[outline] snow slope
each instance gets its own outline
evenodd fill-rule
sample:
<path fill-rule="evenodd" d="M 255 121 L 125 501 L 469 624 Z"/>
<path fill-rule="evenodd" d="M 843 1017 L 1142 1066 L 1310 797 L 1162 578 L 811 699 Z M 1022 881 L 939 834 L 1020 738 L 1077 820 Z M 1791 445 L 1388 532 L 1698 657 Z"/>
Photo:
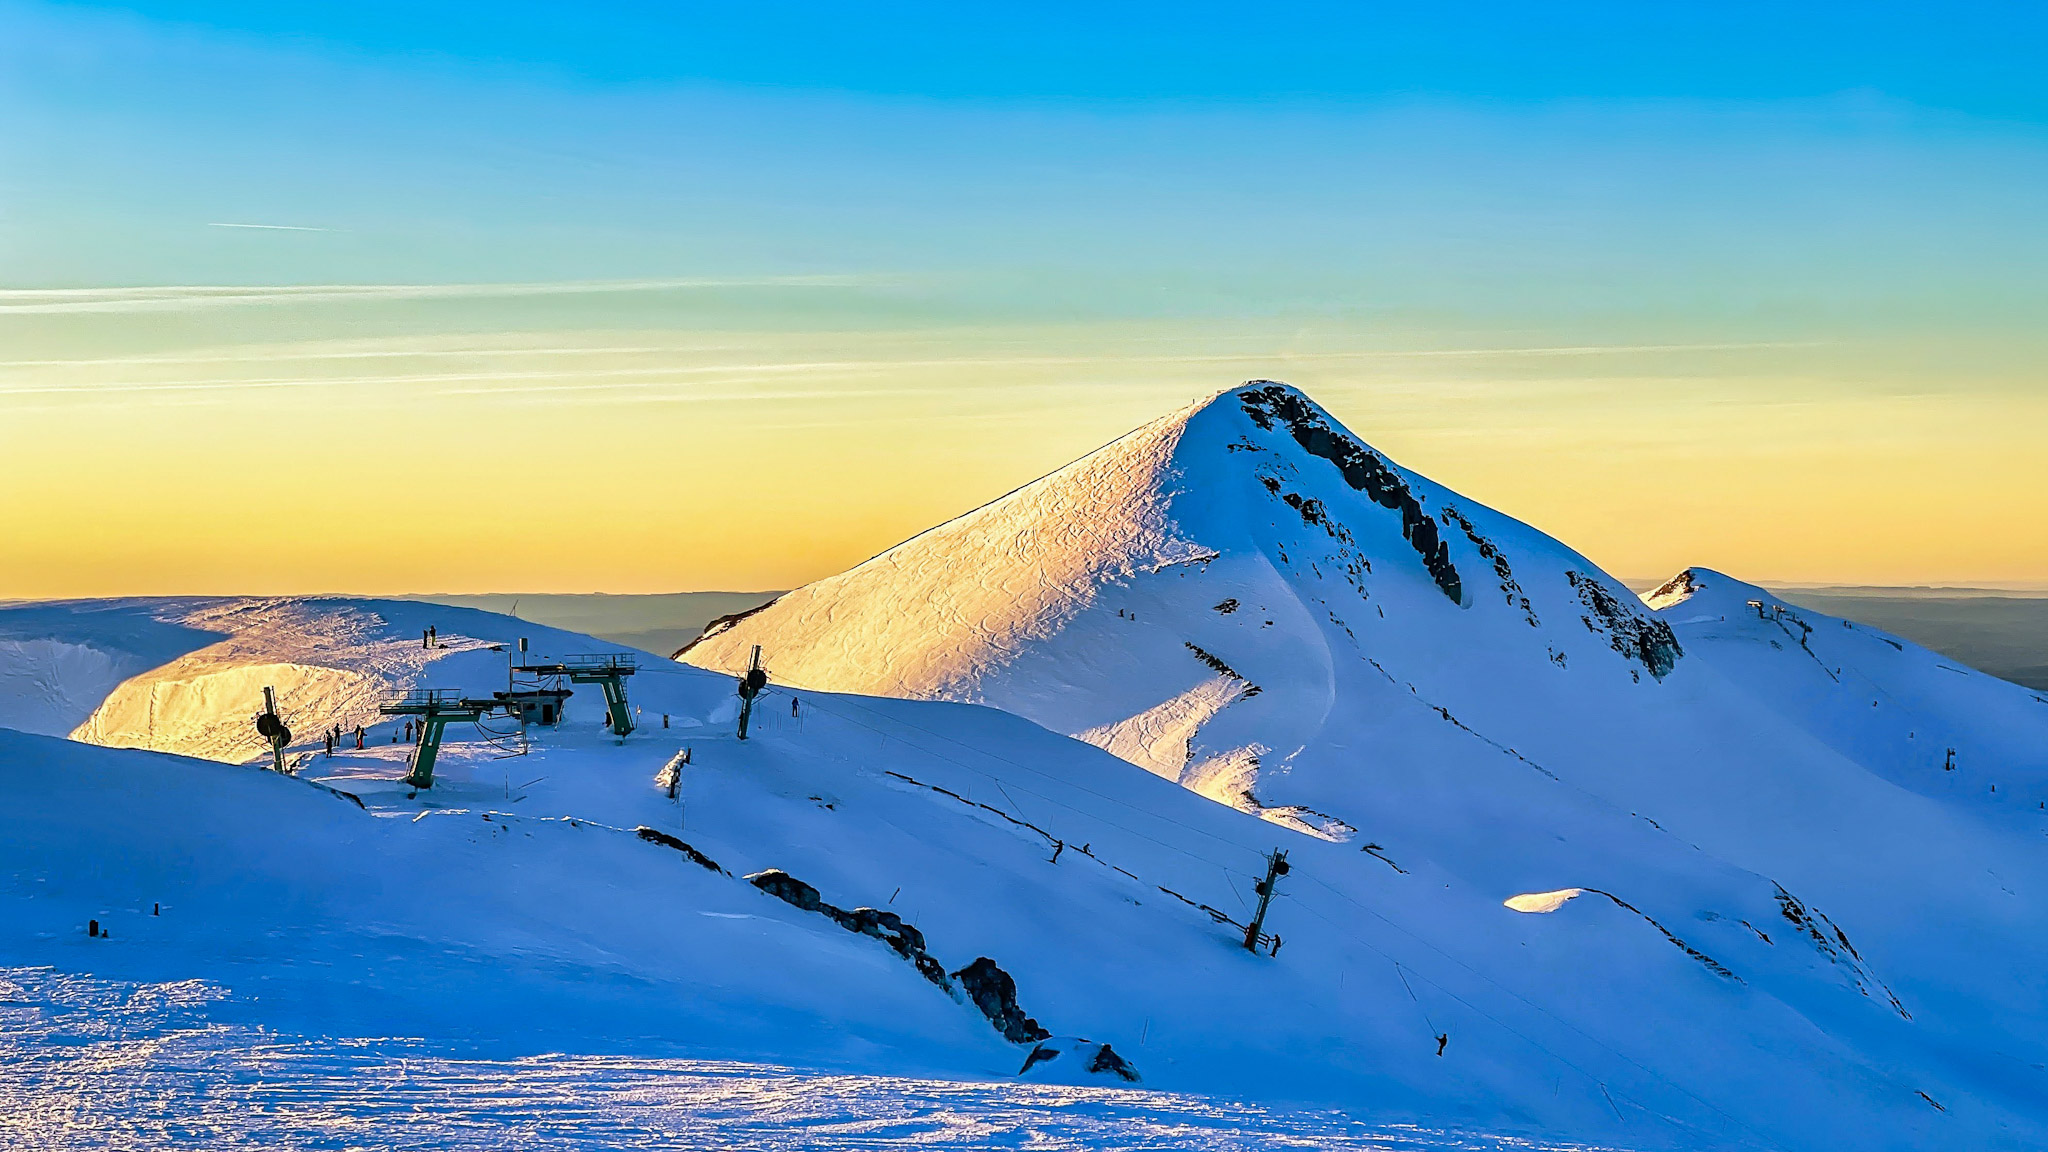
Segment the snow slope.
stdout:
<path fill-rule="evenodd" d="M 49 735 L 66 735 L 82 724 L 123 681 L 215 641 L 218 635 L 161 618 L 167 602 L 134 600 L 0 604 L 0 726 Z"/>
<path fill-rule="evenodd" d="M 1645 599 L 1672 627 L 1688 649 L 1758 707 L 1802 728 L 1812 739 L 1880 773 L 1899 787 L 1996 811 L 2012 806 L 1996 799 L 2001 786 L 2016 802 L 2033 796 L 2037 809 L 2048 789 L 2048 757 L 2043 751 L 2048 694 L 2001 680 L 1875 628 L 1797 607 L 1764 590 L 1709 569 L 1693 568 L 1679 574 Z"/>
<path fill-rule="evenodd" d="M 928 1152 L 1001 1148 L 1098 1152 L 1222 1152 L 1306 1148 L 1376 1152 L 1598 1152 L 1585 1146 L 1484 1136 L 1419 1126 L 1366 1124 L 1326 1110 L 1285 1110 L 1237 1100 L 1137 1089 L 822 1073 L 788 1066 L 671 1057 L 552 1054 L 497 1059 L 410 1039 L 330 1039 L 220 1022 L 224 990 L 201 982 L 143 985 L 13 969 L 0 984 L 0 1143 L 25 1152 L 203 1145 L 210 1150 L 316 1148 L 565 1150 L 716 1148 L 724 1152 L 775 1152 L 913 1147 Z"/>
<path fill-rule="evenodd" d="M 374 726 L 364 751 L 312 756 L 297 780 L 242 766 L 0 732 L 0 802 L 13 817 L 0 851 L 0 965 L 113 982 L 145 1000 L 202 981 L 209 1029 L 258 1028 L 346 1052 L 377 1036 L 504 1062 L 557 1051 L 584 1059 L 745 1060 L 837 1074 L 1014 1080 L 1032 1045 L 1005 1038 L 958 974 L 985 957 L 1015 981 L 1016 1009 L 1054 1035 L 1108 1043 L 1143 1076 L 1139 1089 L 1342 1109 L 1347 1122 L 1638 1148 L 2029 1147 L 2043 1139 L 2036 976 L 2009 940 L 1987 940 L 2011 965 L 1973 964 L 1940 989 L 1917 981 L 1919 957 L 1871 947 L 1870 921 L 1705 852 L 1436 718 L 1403 734 L 1414 769 L 1377 773 L 1361 818 L 1376 835 L 1341 843 L 1277 828 L 1010 715 L 980 707 L 770 690 L 745 745 L 733 739 L 730 679 L 654 661 L 631 685 L 645 726 L 619 741 L 578 701 L 563 728 L 536 731 L 531 751 L 459 729 L 428 793 L 402 786 L 405 746 Z M 302 624 L 242 630 L 248 666 L 344 665 L 382 642 L 301 652 L 303 637 L 342 635 L 385 604 L 269 601 L 269 618 Z M 423 685 L 481 692 L 502 683 L 503 647 L 533 626 L 484 614 L 440 626 L 454 647 L 420 671 Z M 1294 864 L 1268 926 L 1283 938 L 1277 954 L 1248 955 L 1238 944 L 1263 852 L 1278 845 Z M 747 882 L 770 869 L 795 877 L 833 908 L 892 910 L 921 933 L 859 933 Z M 1134 1087 L 1055 1060 L 1024 1079 Z M 1508 908 L 1512 896 L 1583 887 L 1545 915 Z M 186 712 L 186 739 L 249 713 L 233 700 L 219 718 Z M 692 754 L 673 801 L 658 777 L 684 747 Z M 2013 903 L 2013 931 L 2039 931 L 2031 893 Z M 31 1053 L 63 1070 L 71 1050 L 55 1039 Z M 410 1108 L 398 1092 L 348 1109 Z M 1443 1146 L 1490 1146 L 1455 1134 Z"/>
<path fill-rule="evenodd" d="M 1293 389 L 1258 381 L 1160 420 L 1027 487 L 710 633 L 680 658 L 730 670 L 758 643 L 781 684 L 988 703 L 1089 741 L 1202 794 L 1419 875 L 1428 870 L 1506 897 L 1578 889 L 1599 894 L 1526 919 L 1575 925 L 1617 915 L 1754 990 L 1768 986 L 1812 1028 L 1905 1083 L 1938 1068 L 2028 1116 L 2048 1097 L 2038 942 L 2048 936 L 2042 844 L 2048 812 L 2048 701 L 1889 637 L 1808 612 L 1761 620 L 1745 603 L 1757 594 L 1711 573 L 1645 604 L 1562 543 L 1393 465 Z M 1757 950 L 1851 996 L 1821 996 L 1729 958 Z"/>

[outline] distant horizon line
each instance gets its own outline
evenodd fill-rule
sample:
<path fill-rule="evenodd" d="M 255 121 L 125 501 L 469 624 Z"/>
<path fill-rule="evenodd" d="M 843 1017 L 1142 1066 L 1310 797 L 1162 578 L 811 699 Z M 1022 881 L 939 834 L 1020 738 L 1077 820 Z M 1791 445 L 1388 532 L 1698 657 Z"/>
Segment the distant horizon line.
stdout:
<path fill-rule="evenodd" d="M 0 604 L 54 603 L 72 601 L 135 599 L 227 599 L 246 598 L 313 599 L 330 598 L 435 601 L 453 598 L 583 598 L 648 599 L 683 596 L 780 596 L 790 588 L 735 589 L 711 588 L 654 592 L 580 591 L 439 591 L 374 592 L 335 590 L 292 592 L 140 592 L 67 596 L 0 596 Z M 1869 596 L 1898 595 L 1931 598 L 1947 596 L 1977 598 L 2004 596 L 2029 599 L 2048 598 L 2048 581 L 1995 584 L 1886 584 L 1753 580 L 1744 581 L 1769 590 Z M 1617 577 L 1618 582 L 1638 593 L 1654 590 L 1671 578 Z"/>

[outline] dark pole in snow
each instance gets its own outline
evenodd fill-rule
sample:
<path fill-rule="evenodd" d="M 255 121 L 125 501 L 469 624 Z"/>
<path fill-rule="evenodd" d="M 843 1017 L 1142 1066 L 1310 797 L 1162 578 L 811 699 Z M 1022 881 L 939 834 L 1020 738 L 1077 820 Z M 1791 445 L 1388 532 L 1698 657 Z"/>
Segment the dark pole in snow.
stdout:
<path fill-rule="evenodd" d="M 746 740 L 754 700 L 768 683 L 766 673 L 761 667 L 761 645 L 753 645 L 749 670 L 741 680 L 738 689 L 742 702 L 738 725 L 738 740 Z"/>
<path fill-rule="evenodd" d="M 1290 870 L 1284 850 L 1277 849 L 1267 857 L 1268 869 L 1265 878 L 1255 885 L 1255 890 L 1260 898 L 1256 912 L 1246 931 L 1243 947 L 1255 953 L 1264 921 L 1271 899 L 1275 893 L 1275 883 L 1279 877 L 1287 874 Z"/>
<path fill-rule="evenodd" d="M 264 711 L 256 719 L 255 728 L 272 748 L 274 769 L 282 774 L 287 771 L 284 753 L 291 741 L 291 733 L 278 713 L 273 687 L 267 686 L 263 689 L 264 701 Z"/>

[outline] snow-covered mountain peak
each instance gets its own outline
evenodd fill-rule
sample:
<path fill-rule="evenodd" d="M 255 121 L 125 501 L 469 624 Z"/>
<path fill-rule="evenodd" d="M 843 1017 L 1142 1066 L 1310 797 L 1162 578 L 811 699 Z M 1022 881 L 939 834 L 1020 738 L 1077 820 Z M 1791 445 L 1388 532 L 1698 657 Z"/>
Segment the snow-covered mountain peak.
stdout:
<path fill-rule="evenodd" d="M 1258 786 L 1319 741 L 1333 715 L 1347 720 L 1361 683 L 1434 685 L 1437 696 L 1528 680 L 1539 694 L 1587 677 L 1628 690 L 1656 685 L 1683 656 L 1671 630 L 1617 582 L 1561 543 L 1395 464 L 1296 388 L 1256 379 L 1151 422 L 1039 480 L 708 633 L 678 657 L 724 671 L 743 667 L 759 643 L 777 680 L 794 686 L 993 704 L 1088 741 L 1218 799 L 1340 836 L 1350 826 L 1315 803 L 1272 804 Z"/>
<path fill-rule="evenodd" d="M 1769 591 L 1710 568 L 1694 566 L 1680 572 L 1642 598 L 1648 607 L 1663 615 L 1682 605 L 1689 606 L 1675 616 L 1687 619 L 1727 613 L 1728 609 L 1761 606 L 1767 609 L 1784 603 Z"/>
<path fill-rule="evenodd" d="M 1697 568 L 1688 568 L 1678 573 L 1650 592 L 1643 595 L 1643 599 L 1649 608 L 1660 611 L 1685 602 L 1702 588 L 1705 577 L 1717 577 L 1719 573 Z"/>

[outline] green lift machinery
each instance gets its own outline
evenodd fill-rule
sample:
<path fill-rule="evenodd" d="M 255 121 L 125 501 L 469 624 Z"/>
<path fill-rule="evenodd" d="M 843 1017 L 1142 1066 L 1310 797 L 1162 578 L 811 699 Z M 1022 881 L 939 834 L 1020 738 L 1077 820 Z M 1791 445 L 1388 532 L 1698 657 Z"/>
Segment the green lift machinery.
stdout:
<path fill-rule="evenodd" d="M 624 681 L 638 670 L 636 657 L 622 653 L 568 655 L 557 662 L 536 662 L 517 665 L 515 671 L 541 677 L 562 677 L 574 684 L 598 684 L 603 692 L 613 734 L 623 737 L 635 728 Z"/>
<path fill-rule="evenodd" d="M 515 688 L 507 691 L 492 693 L 493 699 L 523 726 L 535 725 L 545 727 L 557 727 L 563 715 L 566 699 L 574 693 L 562 688 Z"/>
<path fill-rule="evenodd" d="M 292 740 L 292 734 L 279 713 L 273 686 L 267 686 L 263 688 L 264 711 L 255 718 L 255 727 L 271 749 L 274 768 L 280 773 L 288 773 L 285 751 Z"/>
<path fill-rule="evenodd" d="M 388 716 L 417 716 L 420 727 L 418 739 L 404 783 L 417 789 L 430 789 L 433 784 L 433 773 L 446 724 L 460 721 L 475 722 L 504 705 L 498 700 L 465 698 L 454 689 L 420 689 L 393 703 L 380 705 L 378 713 Z"/>

